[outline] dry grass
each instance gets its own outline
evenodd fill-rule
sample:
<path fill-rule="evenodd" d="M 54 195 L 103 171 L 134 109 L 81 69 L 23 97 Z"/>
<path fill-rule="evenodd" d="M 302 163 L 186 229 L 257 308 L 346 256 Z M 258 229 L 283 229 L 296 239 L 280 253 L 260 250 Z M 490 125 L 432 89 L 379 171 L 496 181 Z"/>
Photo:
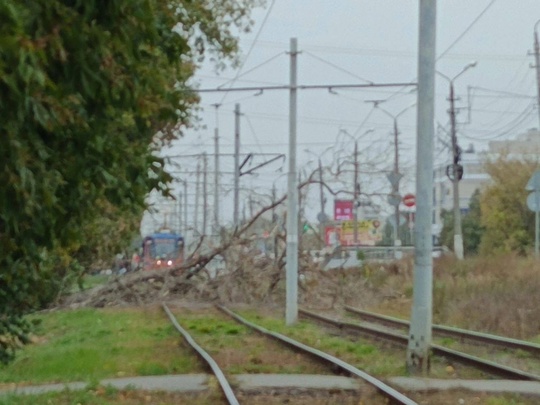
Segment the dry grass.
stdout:
<path fill-rule="evenodd" d="M 438 323 L 540 342 L 540 262 L 530 258 L 511 256 L 475 258 L 458 261 L 451 257 L 437 259 L 434 263 L 433 288 L 433 321 Z M 207 279 L 203 273 L 186 282 L 171 274 L 152 274 L 152 280 L 141 280 L 139 276 L 148 277 L 148 274 L 134 274 L 132 278 L 125 278 L 104 288 L 86 292 L 65 302 L 64 306 L 106 306 L 125 305 L 130 303 L 149 304 L 166 300 L 182 300 L 186 302 L 262 305 L 270 307 L 283 307 L 285 300 L 285 270 L 281 261 L 257 258 L 248 252 L 238 253 L 228 260 L 228 272 L 214 279 Z M 339 310 L 344 304 L 404 318 L 409 317 L 413 293 L 413 274 L 414 264 L 412 258 L 389 264 L 367 264 L 362 268 L 342 270 L 322 271 L 306 257 L 300 257 L 299 302 L 301 306 L 319 310 Z"/>
<path fill-rule="evenodd" d="M 540 335 L 540 263 L 532 258 L 521 258 L 514 256 L 495 257 L 470 259 L 460 263 L 447 259 L 437 263 L 436 278 L 440 287 L 434 291 L 438 296 L 438 303 L 441 307 L 438 314 L 438 321 L 448 324 L 458 325 L 466 328 L 490 332 L 521 339 L 531 339 Z"/>
<path fill-rule="evenodd" d="M 450 257 L 436 260 L 434 264 L 433 287 L 433 322 L 522 339 L 528 339 L 540 342 L 540 263 L 532 258 L 523 258 L 515 256 L 499 256 L 484 258 L 474 258 L 458 261 Z M 321 276 L 317 282 L 327 281 L 326 291 L 319 291 L 320 302 L 328 302 L 328 296 L 335 295 L 331 306 L 350 305 L 385 313 L 389 315 L 408 318 L 412 302 L 413 270 L 413 263 L 411 259 L 389 265 L 369 266 L 361 270 L 350 270 Z M 312 305 L 318 305 L 311 300 Z"/>

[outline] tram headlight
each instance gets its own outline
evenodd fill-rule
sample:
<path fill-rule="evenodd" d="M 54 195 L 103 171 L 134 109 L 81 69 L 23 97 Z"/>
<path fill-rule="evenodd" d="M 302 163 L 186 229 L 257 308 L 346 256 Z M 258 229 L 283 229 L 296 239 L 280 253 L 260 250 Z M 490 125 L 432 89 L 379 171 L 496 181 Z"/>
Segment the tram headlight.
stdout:
<path fill-rule="evenodd" d="M 159 266 L 160 264 L 161 266 L 161 260 L 157 260 L 156 264 Z"/>
<path fill-rule="evenodd" d="M 168 266 L 172 266 L 172 262 L 173 264 L 172 260 L 168 260 L 167 263 Z"/>

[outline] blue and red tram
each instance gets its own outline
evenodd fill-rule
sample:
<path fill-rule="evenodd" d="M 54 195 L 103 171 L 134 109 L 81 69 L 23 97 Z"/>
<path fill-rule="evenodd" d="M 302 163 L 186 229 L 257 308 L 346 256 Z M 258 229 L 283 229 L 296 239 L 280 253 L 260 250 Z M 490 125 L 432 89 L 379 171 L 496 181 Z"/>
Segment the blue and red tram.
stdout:
<path fill-rule="evenodd" d="M 184 260 L 184 246 L 185 242 L 183 236 L 170 232 L 161 231 L 147 236 L 143 239 L 141 265 L 143 270 L 153 270 L 176 267 L 181 265 Z"/>

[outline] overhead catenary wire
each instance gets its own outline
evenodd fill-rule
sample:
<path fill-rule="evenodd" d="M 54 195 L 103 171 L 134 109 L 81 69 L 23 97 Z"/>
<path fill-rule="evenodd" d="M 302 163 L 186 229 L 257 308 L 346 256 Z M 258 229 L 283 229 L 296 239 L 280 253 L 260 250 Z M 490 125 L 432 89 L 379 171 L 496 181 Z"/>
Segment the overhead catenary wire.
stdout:
<path fill-rule="evenodd" d="M 512 132 L 516 129 L 528 119 L 532 119 L 531 115 L 532 116 L 535 111 L 535 104 L 533 101 L 522 113 L 511 122 L 504 127 L 500 128 L 496 130 L 473 130 L 469 129 L 468 133 L 473 132 L 488 132 L 488 135 L 484 136 L 475 136 L 463 134 L 462 136 L 470 140 L 479 140 L 484 141 L 489 140 L 493 140 L 504 137 Z"/>
<path fill-rule="evenodd" d="M 269 7 L 259 28 L 251 45 L 248 50 L 246 56 L 238 68 L 236 77 L 238 77 L 246 62 L 254 48 L 261 33 L 268 19 L 275 4 L 276 0 L 272 0 Z M 228 94 L 229 93 L 225 93 L 220 103 L 221 104 L 224 102 Z M 230 84 L 233 85 L 236 79 Z"/>
<path fill-rule="evenodd" d="M 260 143 L 258 139 L 256 139 L 255 142 L 248 145 L 244 144 L 242 144 L 243 148 L 245 146 L 251 146 L 256 147 L 260 149 L 261 147 Z M 252 127 L 252 131 L 255 132 L 253 129 L 253 123 L 258 124 L 260 124 L 254 120 L 257 118 L 261 118 L 262 117 L 253 116 L 253 118 L 250 122 L 250 126 Z M 253 99 L 251 98 L 255 96 L 250 96 L 246 97 L 243 97 L 238 100 L 241 101 L 247 99 Z M 288 145 L 286 144 L 288 143 L 285 142 L 278 144 L 272 144 L 277 146 L 282 145 L 280 146 Z M 239 78 L 244 76 L 250 71 L 238 75 Z M 323 145 L 328 145 L 328 143 L 324 142 L 319 143 Z M 232 98 L 229 94 L 228 99 L 229 100 Z M 368 89 L 365 90 L 369 91 L 373 91 L 374 90 Z M 265 143 L 264 145 L 265 149 L 267 147 Z M 228 100 L 227 102 L 224 104 L 229 104 Z M 313 144 L 309 142 L 308 145 L 309 145 Z M 332 125 L 330 122 L 327 124 Z M 364 117 L 364 114 L 360 115 Z M 237 78 L 237 82 L 239 81 Z M 268 118 L 270 119 L 269 115 Z M 312 122 L 315 122 L 315 118 L 314 121 Z M 341 93 L 340 96 L 342 96 Z"/>
<path fill-rule="evenodd" d="M 399 49 L 359 48 L 361 47 L 347 47 L 327 45 L 317 45 L 306 42 L 302 44 L 305 51 L 311 50 L 321 53 L 355 55 L 366 55 L 382 57 L 401 58 L 415 58 L 418 54 L 414 51 L 406 51 Z M 444 56 L 448 59 L 467 60 L 476 58 L 480 56 L 482 59 L 500 61 L 508 61 L 527 60 L 526 56 L 519 54 L 501 54 L 485 53 L 479 54 L 450 53 Z M 259 41 L 258 45 L 262 47 L 277 48 L 282 48 L 286 47 L 285 43 L 269 41 Z"/>
<path fill-rule="evenodd" d="M 373 84 L 374 82 L 371 80 L 366 79 L 341 67 L 334 63 L 328 61 L 322 58 L 317 56 L 310 52 L 304 50 L 304 54 L 313 58 L 332 67 L 353 77 L 363 81 L 367 83 L 369 83 Z"/>
<path fill-rule="evenodd" d="M 243 116 L 248 124 L 249 127 L 251 131 L 253 137 L 258 148 L 261 154 L 262 152 L 263 154 L 263 149 L 259 140 L 257 136 L 256 132 L 252 123 L 248 115 L 244 113 Z"/>
<path fill-rule="evenodd" d="M 436 58 L 437 61 L 444 57 L 466 34 L 470 32 L 470 31 L 482 17 L 494 4 L 497 0 L 491 0 L 490 2 L 482 11 L 466 28 L 442 53 L 438 55 L 437 60 Z"/>
<path fill-rule="evenodd" d="M 533 99 L 536 97 L 535 96 L 505 91 L 493 89 L 491 89 L 479 86 L 469 86 L 469 88 L 476 90 L 478 90 L 491 93 L 495 93 L 498 95 L 493 97 L 501 97 L 501 96 L 513 98 L 518 98 Z"/>
<path fill-rule="evenodd" d="M 436 61 L 438 61 L 444 57 L 462 38 L 466 35 L 481 18 L 489 10 L 496 0 L 492 0 L 473 21 L 466 28 L 440 55 L 436 57 Z M 403 88 L 397 91 L 392 95 L 387 98 L 386 101 L 398 95 L 403 95 Z M 416 80 L 416 78 L 412 80 Z"/>
<path fill-rule="evenodd" d="M 281 56 L 286 55 L 286 52 L 281 52 L 266 60 L 262 62 L 254 67 L 239 75 L 238 75 L 231 79 L 217 86 L 217 88 L 221 88 L 229 84 L 233 84 L 238 81 L 238 79 L 248 74 L 253 72 L 262 67 L 269 64 L 271 62 Z"/>

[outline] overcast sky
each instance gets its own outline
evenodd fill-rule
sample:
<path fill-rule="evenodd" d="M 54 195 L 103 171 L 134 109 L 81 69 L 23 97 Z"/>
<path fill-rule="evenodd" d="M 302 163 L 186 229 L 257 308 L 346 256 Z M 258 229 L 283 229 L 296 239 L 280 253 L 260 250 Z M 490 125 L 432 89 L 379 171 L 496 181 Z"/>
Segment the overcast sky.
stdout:
<path fill-rule="evenodd" d="M 242 55 L 240 70 L 228 69 L 218 74 L 210 63 L 202 66 L 194 81 L 201 88 L 287 85 L 289 81 L 289 46 L 291 37 L 298 39 L 298 84 L 360 84 L 368 81 L 380 84 L 416 81 L 419 2 L 410 0 L 268 0 L 267 6 L 254 12 L 255 23 L 251 32 L 240 36 Z M 478 63 L 454 81 L 459 111 L 458 141 L 463 148 L 473 143 L 477 150 L 486 148 L 490 140 L 512 138 L 530 128 L 538 127 L 535 71 L 530 66 L 534 61 L 532 56 L 534 25 L 540 18 L 540 0 L 440 0 L 438 4 L 437 39 L 438 71 L 452 79 L 474 60 Z M 400 170 L 405 176 L 401 185 L 402 193 L 414 191 L 416 120 L 416 94 L 409 88 L 398 87 L 362 90 L 300 90 L 298 96 L 298 169 L 312 170 L 312 162 L 320 156 L 324 162 L 331 162 L 337 150 L 342 160 L 352 153 L 352 136 L 359 138 L 363 189 L 377 193 L 389 191 L 389 185 L 370 173 L 372 169 L 392 171 L 393 155 L 392 115 L 398 115 Z M 219 127 L 220 153 L 232 154 L 234 150 L 234 106 L 239 102 L 241 110 L 241 154 L 288 154 L 289 91 L 202 93 L 199 128 L 190 130 L 165 154 L 213 153 L 214 127 Z M 451 141 L 448 132 L 448 81 L 439 75 L 436 84 L 436 122 L 442 126 L 437 133 L 435 160 L 442 163 L 451 156 L 443 143 Z M 259 170 L 259 176 L 242 176 L 243 199 L 247 198 L 248 189 L 265 195 L 274 183 L 285 191 L 287 166 L 284 161 Z M 224 155 L 221 159 L 222 218 L 227 221 L 231 218 L 233 158 Z M 318 199 L 312 197 L 307 216 L 313 221 L 319 209 Z M 181 160 L 183 170 L 195 172 L 196 159 L 187 157 Z M 182 173 L 181 177 L 191 183 L 190 192 L 194 194 L 195 176 Z M 326 213 L 331 214 L 333 197 L 327 195 Z M 384 100 L 378 105 L 387 113 L 375 108 L 371 100 Z M 213 171 L 213 158 L 209 158 L 209 170 Z M 216 120 L 216 104 L 220 104 Z M 263 161 L 260 156 L 252 164 Z"/>

